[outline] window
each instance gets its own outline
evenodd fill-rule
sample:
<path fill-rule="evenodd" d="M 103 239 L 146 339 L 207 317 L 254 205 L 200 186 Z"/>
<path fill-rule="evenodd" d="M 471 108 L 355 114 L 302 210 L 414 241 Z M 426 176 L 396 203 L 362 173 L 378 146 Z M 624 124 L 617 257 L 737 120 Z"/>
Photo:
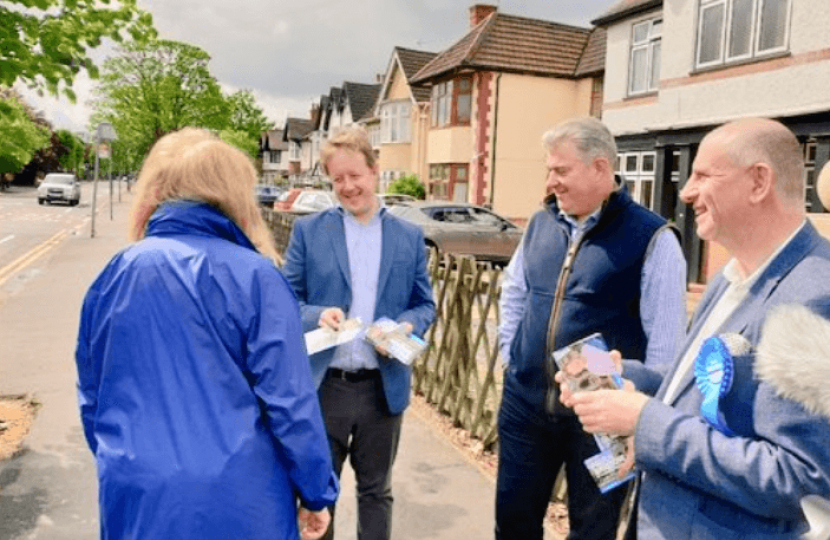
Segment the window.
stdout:
<path fill-rule="evenodd" d="M 281 163 L 281 151 L 279 150 L 271 150 L 268 154 L 268 163 L 277 164 Z"/>
<path fill-rule="evenodd" d="M 301 149 L 300 144 L 294 141 L 289 141 L 289 159 L 293 161 L 299 161 L 301 158 Z"/>
<path fill-rule="evenodd" d="M 821 203 L 816 190 L 816 184 L 818 177 L 818 171 L 816 171 L 817 145 L 813 138 L 810 141 L 802 145 L 804 155 L 805 173 L 804 185 L 805 195 L 805 210 L 809 213 L 824 213 L 828 212 Z"/>
<path fill-rule="evenodd" d="M 623 170 L 617 170 L 623 177 L 632 198 L 647 208 L 652 208 L 653 202 L 653 189 L 656 166 L 656 153 L 652 151 L 648 152 L 631 152 L 618 155 L 618 167 L 622 166 Z"/>
<path fill-rule="evenodd" d="M 662 19 L 654 19 L 632 25 L 632 39 L 631 56 L 629 68 L 629 86 L 628 91 L 630 95 L 640 94 L 657 90 L 659 83 L 661 48 L 661 39 Z"/>
<path fill-rule="evenodd" d="M 381 106 L 381 125 L 380 130 L 381 142 L 386 143 L 410 142 L 410 101 L 394 102 L 386 103 Z"/>
<path fill-rule="evenodd" d="M 696 63 L 698 67 L 707 67 L 746 60 L 765 55 L 786 51 L 787 45 L 789 22 L 790 0 L 700 0 L 700 11 Z"/>
<path fill-rule="evenodd" d="M 436 164 L 430 165 L 429 172 L 429 181 L 430 191 L 433 199 L 440 200 L 449 200 L 450 195 L 455 202 L 467 202 L 468 190 L 468 182 L 469 166 L 466 164 Z"/>
<path fill-rule="evenodd" d="M 472 111 L 472 77 L 460 77 L 453 80 L 445 81 L 435 85 L 432 90 L 431 106 L 432 110 L 432 127 L 439 128 L 449 126 L 469 125 Z"/>

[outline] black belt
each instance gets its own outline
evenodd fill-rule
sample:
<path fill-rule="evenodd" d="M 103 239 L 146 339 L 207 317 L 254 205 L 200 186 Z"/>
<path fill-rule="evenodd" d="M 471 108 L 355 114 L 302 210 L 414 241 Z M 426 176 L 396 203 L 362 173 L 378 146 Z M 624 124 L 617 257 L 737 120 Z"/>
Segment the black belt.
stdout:
<path fill-rule="evenodd" d="M 380 371 L 377 369 L 360 369 L 353 371 L 347 371 L 336 368 L 329 368 L 326 373 L 326 377 L 341 379 L 350 382 L 359 382 L 374 379 L 380 377 Z"/>

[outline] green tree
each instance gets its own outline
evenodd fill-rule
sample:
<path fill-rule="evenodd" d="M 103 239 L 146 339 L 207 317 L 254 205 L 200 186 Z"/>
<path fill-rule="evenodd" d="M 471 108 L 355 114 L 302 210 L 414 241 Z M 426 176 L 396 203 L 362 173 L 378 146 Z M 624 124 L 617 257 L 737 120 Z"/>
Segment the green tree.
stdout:
<path fill-rule="evenodd" d="M 142 43 L 136 42 L 124 44 L 118 51 L 118 55 L 104 62 L 100 82 L 95 91 L 98 98 L 93 104 L 92 127 L 103 121 L 108 121 L 114 126 L 126 154 L 143 157 L 155 141 L 167 133 L 189 126 L 200 127 L 217 131 L 227 127 L 230 120 L 230 105 L 223 95 L 217 81 L 208 68 L 210 57 L 204 50 L 192 45 L 174 41 L 161 40 Z"/>
<path fill-rule="evenodd" d="M 241 90 L 230 95 L 227 99 L 230 106 L 230 118 L 229 129 L 237 131 L 243 131 L 250 135 L 255 141 L 259 141 L 262 132 L 274 129 L 274 122 L 269 120 L 265 115 L 262 109 L 258 106 L 252 93 L 248 90 Z"/>
<path fill-rule="evenodd" d="M 219 131 L 220 138 L 229 144 L 238 148 L 250 156 L 254 161 L 256 158 L 259 151 L 259 146 L 258 139 L 254 139 L 247 133 L 245 131 L 229 129 Z"/>
<path fill-rule="evenodd" d="M 0 85 L 12 86 L 17 80 L 41 91 L 45 89 L 54 96 L 62 93 L 74 102 L 75 95 L 71 88 L 77 74 L 84 68 L 92 79 L 98 76 L 97 66 L 88 55 L 88 51 L 99 46 L 105 37 L 120 43 L 126 37 L 136 40 L 144 40 L 155 35 L 151 15 L 137 7 L 137 0 L 58 0 L 0 0 Z"/>
<path fill-rule="evenodd" d="M 69 170 L 74 172 L 80 177 L 84 161 L 85 151 L 85 144 L 78 136 L 67 130 L 59 130 L 55 132 L 59 144 L 63 150 L 60 154 L 59 161 L 61 167 L 65 170 Z"/>
<path fill-rule="evenodd" d="M 14 94 L 6 92 L 0 99 L 0 132 L 2 136 L 0 140 L 0 177 L 5 173 L 16 173 L 20 171 L 30 162 L 37 151 L 50 146 L 50 133 L 48 129 L 39 125 L 31 119 L 25 107 Z"/>
<path fill-rule="evenodd" d="M 424 184 L 420 182 L 418 176 L 414 174 L 411 174 L 397 179 L 388 186 L 388 192 L 390 193 L 410 195 L 418 199 L 425 199 L 426 190 Z"/>

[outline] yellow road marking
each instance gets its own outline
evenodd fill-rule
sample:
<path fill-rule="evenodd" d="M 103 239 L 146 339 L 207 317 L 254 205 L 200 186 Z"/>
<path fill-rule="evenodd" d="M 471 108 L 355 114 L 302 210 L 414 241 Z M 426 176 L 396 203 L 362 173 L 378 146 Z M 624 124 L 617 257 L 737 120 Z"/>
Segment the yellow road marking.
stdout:
<path fill-rule="evenodd" d="M 0 287 L 17 272 L 23 269 L 34 262 L 55 247 L 69 235 L 70 229 L 64 229 L 23 255 L 4 267 L 0 268 Z"/>

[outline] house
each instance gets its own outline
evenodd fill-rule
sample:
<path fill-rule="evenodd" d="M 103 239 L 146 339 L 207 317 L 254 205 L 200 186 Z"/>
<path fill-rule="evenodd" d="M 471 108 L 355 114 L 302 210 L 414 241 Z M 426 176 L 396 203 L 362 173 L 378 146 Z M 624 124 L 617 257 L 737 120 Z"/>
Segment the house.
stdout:
<path fill-rule="evenodd" d="M 412 82 L 430 92 L 431 110 L 426 150 L 429 198 L 484 204 L 520 223 L 524 223 L 537 209 L 544 196 L 545 164 L 541 137 L 547 129 L 566 118 L 600 114 L 605 44 L 605 30 L 578 27 L 500 13 L 494 5 L 476 4 L 470 7 L 470 29 L 464 36 L 418 71 Z"/>
<path fill-rule="evenodd" d="M 358 120 L 368 113 L 375 105 L 380 88 L 380 84 L 369 84 L 350 82 L 343 82 L 343 87 L 332 87 L 328 95 L 322 95 L 318 104 L 313 107 L 312 114 L 313 131 L 309 133 L 310 145 L 310 169 L 313 174 L 322 174 L 319 163 L 320 151 L 324 143 L 340 128 L 354 125 L 358 125 Z"/>
<path fill-rule="evenodd" d="M 286 181 L 289 173 L 288 160 L 288 145 L 283 139 L 283 129 L 271 130 L 262 133 L 260 140 L 260 150 L 259 155 L 262 161 L 262 183 L 273 185 L 279 184 Z"/>
<path fill-rule="evenodd" d="M 395 47 L 391 56 L 372 115 L 364 118 L 361 122 L 378 143 L 378 162 L 380 170 L 380 191 L 385 191 L 389 183 L 402 176 L 415 173 L 422 181 L 427 175 L 426 156 L 426 136 L 428 129 L 428 113 L 430 98 L 429 89 L 421 87 L 416 88 L 411 85 L 411 79 L 419 70 L 435 57 L 435 53 L 414 50 L 401 47 Z"/>
<path fill-rule="evenodd" d="M 822 207 L 813 188 L 818 173 L 830 157 L 830 71 L 830 3 L 809 0 L 621 0 L 592 22 L 606 30 L 607 38 L 603 108 L 603 119 L 616 137 L 620 151 L 618 167 L 638 200 L 675 222 L 683 233 L 683 246 L 689 265 L 689 281 L 704 283 L 725 261 L 725 253 L 717 244 L 706 245 L 695 235 L 693 210 L 678 200 L 677 194 L 687 181 L 699 142 L 708 131 L 719 124 L 743 117 L 763 116 L 778 119 L 794 131 L 803 145 L 805 164 L 805 209 L 823 232 L 830 233 L 830 217 Z"/>
<path fill-rule="evenodd" d="M 288 161 L 289 177 L 293 179 L 293 183 L 304 181 L 303 177 L 309 172 L 309 164 L 310 146 L 308 142 L 308 135 L 313 129 L 313 125 L 311 120 L 292 117 L 288 117 L 284 125 L 282 138 L 288 149 Z"/>

